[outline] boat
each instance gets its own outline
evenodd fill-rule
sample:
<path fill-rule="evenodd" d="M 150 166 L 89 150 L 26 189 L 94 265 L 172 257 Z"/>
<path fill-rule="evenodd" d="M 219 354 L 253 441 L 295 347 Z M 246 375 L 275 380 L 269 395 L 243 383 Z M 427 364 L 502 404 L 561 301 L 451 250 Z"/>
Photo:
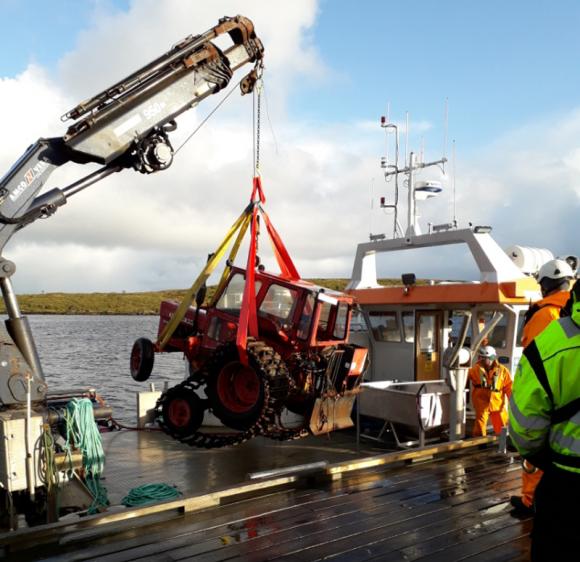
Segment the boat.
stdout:
<path fill-rule="evenodd" d="M 394 135 L 396 158 L 382 157 L 381 163 L 386 181 L 394 177 L 394 204 L 387 203 L 387 198 L 381 197 L 381 208 L 390 210 L 393 217 L 393 235 L 389 238 L 384 234 L 370 234 L 369 239 L 357 245 L 351 277 L 347 290 L 358 301 L 359 313 L 351 325 L 352 340 L 370 349 L 371 365 L 365 377 L 365 390 L 360 399 L 360 414 L 385 420 L 378 437 L 389 427 L 399 443 L 397 427 L 422 445 L 430 434 L 439 439 L 442 432 L 449 432 L 451 439 L 461 439 L 466 435 L 465 420 L 469 406 L 465 396 L 466 372 L 482 343 L 495 347 L 500 362 L 513 374 L 522 354 L 521 335 L 525 314 L 530 304 L 541 298 L 540 288 L 534 276 L 542 264 L 555 256 L 548 250 L 515 245 L 503 250 L 493 238 L 491 225 L 470 225 L 460 229 L 457 219 L 441 224 L 429 224 L 428 231 L 423 234 L 418 213 L 419 203 L 439 196 L 443 190 L 441 181 L 427 177 L 430 172 L 445 173 L 446 157 L 427 163 L 422 153 L 411 152 L 403 166 L 398 161 L 398 126 L 382 117 L 381 124 L 387 135 Z M 478 277 L 462 280 L 453 279 L 453 263 L 448 263 L 449 278 L 420 280 L 414 271 L 401 271 L 400 283 L 382 286 L 377 277 L 377 258 L 382 257 L 391 264 L 406 263 L 400 256 L 421 250 L 423 256 L 438 256 L 451 246 L 458 246 L 469 255 L 477 270 Z M 402 228 L 399 219 L 398 183 L 400 175 L 408 189 L 406 229 Z M 454 351 L 463 351 L 464 362 L 451 366 L 448 360 Z"/>

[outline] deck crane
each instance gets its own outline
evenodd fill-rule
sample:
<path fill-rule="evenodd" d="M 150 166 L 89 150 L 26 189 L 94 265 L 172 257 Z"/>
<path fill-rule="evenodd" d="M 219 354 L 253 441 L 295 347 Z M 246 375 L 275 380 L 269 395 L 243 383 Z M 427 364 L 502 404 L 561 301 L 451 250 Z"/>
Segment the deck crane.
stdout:
<path fill-rule="evenodd" d="M 65 397 L 53 398 L 48 390 L 34 340 L 27 319 L 22 315 L 11 281 L 16 265 L 2 256 L 2 250 L 14 233 L 39 219 L 51 216 L 75 194 L 114 173 L 129 168 L 147 175 L 167 169 L 172 163 L 174 152 L 169 136 L 176 127 L 176 118 L 206 98 L 226 87 L 236 71 L 253 62 L 253 69 L 239 81 L 242 94 L 251 92 L 262 68 L 263 45 L 255 33 L 253 23 L 243 16 L 221 18 L 217 25 L 200 35 L 190 35 L 173 46 L 169 51 L 110 87 L 79 104 L 61 117 L 73 122 L 62 137 L 40 139 L 32 144 L 0 180 L 0 286 L 8 317 L 0 334 L 0 508 L 0 520 L 16 505 L 29 512 L 30 505 L 38 505 L 38 496 L 47 496 L 48 487 L 38 472 L 36 444 L 57 424 L 54 406 Z M 65 187 L 41 192 L 55 168 L 68 164 L 100 164 L 98 169 Z M 223 50 L 214 41 L 222 37 L 231 39 L 231 45 Z"/>
<path fill-rule="evenodd" d="M 31 145 L 0 181 L 0 252 L 14 233 L 38 219 L 50 216 L 73 195 L 113 173 L 129 168 L 147 174 L 167 169 L 172 163 L 174 152 L 168 134 L 176 128 L 175 118 L 202 100 L 227 86 L 235 71 L 249 63 L 261 64 L 264 48 L 255 33 L 251 20 L 241 16 L 221 18 L 218 25 L 200 35 L 186 37 L 165 54 L 102 92 L 84 101 L 63 115 L 63 120 L 75 120 L 62 137 L 40 139 Z M 22 384 L 29 372 L 32 402 L 42 400 L 46 392 L 43 373 L 32 335 L 27 322 L 20 312 L 10 279 L 15 270 L 15 264 L 0 256 L 0 286 L 8 314 L 7 329 L 0 354 L 0 409 L 23 405 L 26 401 L 26 384 Z M 102 167 L 65 188 L 54 188 L 42 194 L 38 194 L 56 168 L 71 162 L 77 164 L 99 163 Z M 257 77 L 256 67 L 240 83 L 242 94 L 250 92 Z M 234 44 L 223 52 L 212 41 L 227 32 Z"/>

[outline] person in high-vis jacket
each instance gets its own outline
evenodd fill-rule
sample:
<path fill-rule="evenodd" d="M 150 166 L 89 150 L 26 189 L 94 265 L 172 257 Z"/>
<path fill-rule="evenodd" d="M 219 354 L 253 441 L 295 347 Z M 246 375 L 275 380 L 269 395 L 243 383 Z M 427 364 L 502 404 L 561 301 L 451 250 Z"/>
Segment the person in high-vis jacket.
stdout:
<path fill-rule="evenodd" d="M 560 318 L 560 311 L 570 297 L 570 286 L 574 276 L 574 272 L 571 267 L 566 261 L 559 259 L 547 261 L 540 269 L 537 276 L 543 298 L 531 306 L 527 312 L 525 318 L 521 343 L 524 348 L 554 320 Z"/>
<path fill-rule="evenodd" d="M 471 398 L 475 413 L 475 418 L 471 436 L 485 436 L 487 432 L 487 422 L 491 417 L 494 433 L 499 434 L 502 428 L 507 424 L 508 416 L 506 410 L 507 401 L 511 394 L 512 380 L 508 369 L 497 361 L 496 350 L 490 346 L 482 346 L 479 351 L 479 360 L 468 370 L 468 378 L 472 387 Z"/>
<path fill-rule="evenodd" d="M 553 322 L 525 349 L 516 373 L 509 411 L 509 429 L 511 439 L 523 457 L 544 471 L 535 493 L 535 515 L 532 536 L 532 558 L 533 562 L 577 560 L 580 549 L 580 534 L 578 524 L 578 511 L 580 503 L 580 281 L 577 281 L 571 293 L 570 301 L 570 315 Z"/>
<path fill-rule="evenodd" d="M 530 306 L 526 314 L 521 343 L 525 349 L 552 321 L 560 318 L 561 310 L 570 297 L 570 285 L 575 273 L 569 263 L 561 259 L 556 259 L 546 262 L 540 269 L 537 276 L 543 298 L 539 301 Z M 542 476 L 542 471 L 528 462 L 524 461 L 522 476 L 521 496 L 511 496 L 510 501 L 515 510 L 515 515 L 533 515 L 533 499 L 535 490 Z"/>

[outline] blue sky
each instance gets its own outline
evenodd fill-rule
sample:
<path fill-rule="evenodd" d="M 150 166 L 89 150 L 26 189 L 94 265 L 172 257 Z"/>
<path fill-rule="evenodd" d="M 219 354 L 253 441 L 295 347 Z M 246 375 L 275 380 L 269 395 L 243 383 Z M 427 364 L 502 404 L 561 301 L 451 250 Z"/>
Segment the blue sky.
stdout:
<path fill-rule="evenodd" d="M 330 75 L 323 80 L 312 77 L 295 89 L 289 103 L 295 117 L 312 121 L 363 120 L 376 118 L 388 101 L 399 114 L 409 110 L 413 119 L 437 121 L 441 124 L 445 97 L 449 99 L 450 134 L 467 150 L 494 138 L 503 130 L 525 123 L 539 115 L 559 114 L 577 107 L 580 75 L 577 70 L 580 57 L 580 3 L 575 0 L 549 2 L 544 0 L 487 0 L 483 2 L 417 0 L 404 2 L 381 0 L 321 0 L 315 25 L 308 32 L 308 39 L 316 48 Z M 125 12 L 132 2 L 125 0 L 90 1 L 86 0 L 0 0 L 0 75 L 11 76 L 23 71 L 30 62 L 35 62 L 54 72 L 61 57 L 76 46 L 79 32 L 91 26 L 94 10 Z M 239 2 L 239 11 L 243 12 L 244 2 Z"/>
<path fill-rule="evenodd" d="M 294 107 L 315 119 L 367 119 L 388 102 L 400 111 L 409 110 L 414 118 L 433 120 L 441 116 L 445 97 L 449 98 L 449 124 L 451 134 L 467 149 L 486 143 L 505 130 L 546 114 L 566 112 L 577 106 L 580 83 L 578 64 L 580 57 L 580 3 L 576 1 L 488 0 L 481 2 L 454 0 L 431 1 L 323 0 L 320 5 L 320 14 L 312 32 L 312 38 L 323 58 L 337 75 L 337 80 L 322 87 L 313 96 L 310 90 L 298 96 Z"/>
<path fill-rule="evenodd" d="M 1 18 L 0 22 L 1 74 L 6 77 L 20 72 L 31 62 L 36 62 L 54 71 L 59 60 L 66 52 L 73 49 L 77 41 L 79 32 L 91 25 L 91 20 L 95 10 L 121 11 L 127 9 L 130 1 L 124 0 L 7 0 L 0 0 Z"/>
<path fill-rule="evenodd" d="M 29 143 L 40 137 L 65 132 L 57 117 L 83 98 L 102 89 L 162 53 L 186 34 L 203 32 L 224 15 L 244 14 L 253 20 L 266 48 L 266 81 L 270 119 L 263 136 L 263 173 L 268 180 L 272 210 L 304 276 L 349 276 L 356 242 L 364 240 L 370 230 L 390 231 L 389 218 L 371 213 L 369 197 L 392 196 L 383 184 L 378 163 L 385 143 L 377 121 L 390 102 L 392 119 L 402 122 L 408 110 L 411 118 L 411 149 L 425 142 L 428 157 L 441 157 L 445 98 L 449 100 L 449 138 L 457 142 L 457 209 L 465 220 L 494 225 L 497 241 L 504 247 L 514 243 L 551 248 L 554 253 L 578 253 L 578 215 L 580 208 L 580 34 L 580 2 L 569 0 L 458 1 L 298 0 L 292 3 L 264 0 L 195 2 L 187 0 L 0 0 L 0 119 L 7 142 L 0 150 L 0 165 L 6 171 Z M 230 108 L 214 117 L 168 172 L 147 179 L 129 172 L 106 180 L 99 189 L 89 190 L 49 220 L 18 233 L 6 251 L 18 260 L 21 291 L 56 290 L 142 290 L 185 286 L 242 205 L 235 187 L 251 168 L 251 100 L 233 97 Z M 179 128 L 186 133 L 214 107 L 216 96 L 186 116 Z M 432 207 L 439 223 L 448 219 L 451 202 L 448 195 Z M 60 265 L 39 281 L 34 264 L 58 259 Z M 80 177 L 64 170 L 62 184 Z M 135 211 L 121 214 L 117 200 Z M 143 223 L 150 225 L 147 234 L 141 233 Z M 155 269 L 165 259 L 172 265 Z"/>

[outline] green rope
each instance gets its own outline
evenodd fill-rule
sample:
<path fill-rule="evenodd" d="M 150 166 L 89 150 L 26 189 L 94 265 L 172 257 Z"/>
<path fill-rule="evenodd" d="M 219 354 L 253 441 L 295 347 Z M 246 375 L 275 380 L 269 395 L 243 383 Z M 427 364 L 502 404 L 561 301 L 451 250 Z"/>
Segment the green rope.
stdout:
<path fill-rule="evenodd" d="M 181 495 L 181 492 L 174 487 L 161 483 L 156 483 L 152 484 L 147 484 L 131 489 L 128 494 L 121 501 L 122 504 L 128 507 L 142 506 L 169 500 L 175 499 Z"/>
<path fill-rule="evenodd" d="M 100 434 L 94 418 L 92 402 L 86 398 L 79 399 L 73 398 L 67 405 L 64 414 L 66 433 L 66 448 L 69 454 L 73 445 L 81 450 L 83 457 L 83 466 L 85 474 L 85 483 L 93 497 L 93 501 L 87 513 L 92 514 L 97 513 L 99 509 L 109 505 L 106 488 L 100 483 L 100 477 L 103 471 L 105 457 Z"/>
<path fill-rule="evenodd" d="M 43 429 L 42 438 L 40 443 L 41 453 L 41 468 L 40 472 L 49 494 L 56 488 L 57 492 L 60 481 L 59 472 L 56 465 L 54 440 L 48 425 L 45 425 Z"/>

